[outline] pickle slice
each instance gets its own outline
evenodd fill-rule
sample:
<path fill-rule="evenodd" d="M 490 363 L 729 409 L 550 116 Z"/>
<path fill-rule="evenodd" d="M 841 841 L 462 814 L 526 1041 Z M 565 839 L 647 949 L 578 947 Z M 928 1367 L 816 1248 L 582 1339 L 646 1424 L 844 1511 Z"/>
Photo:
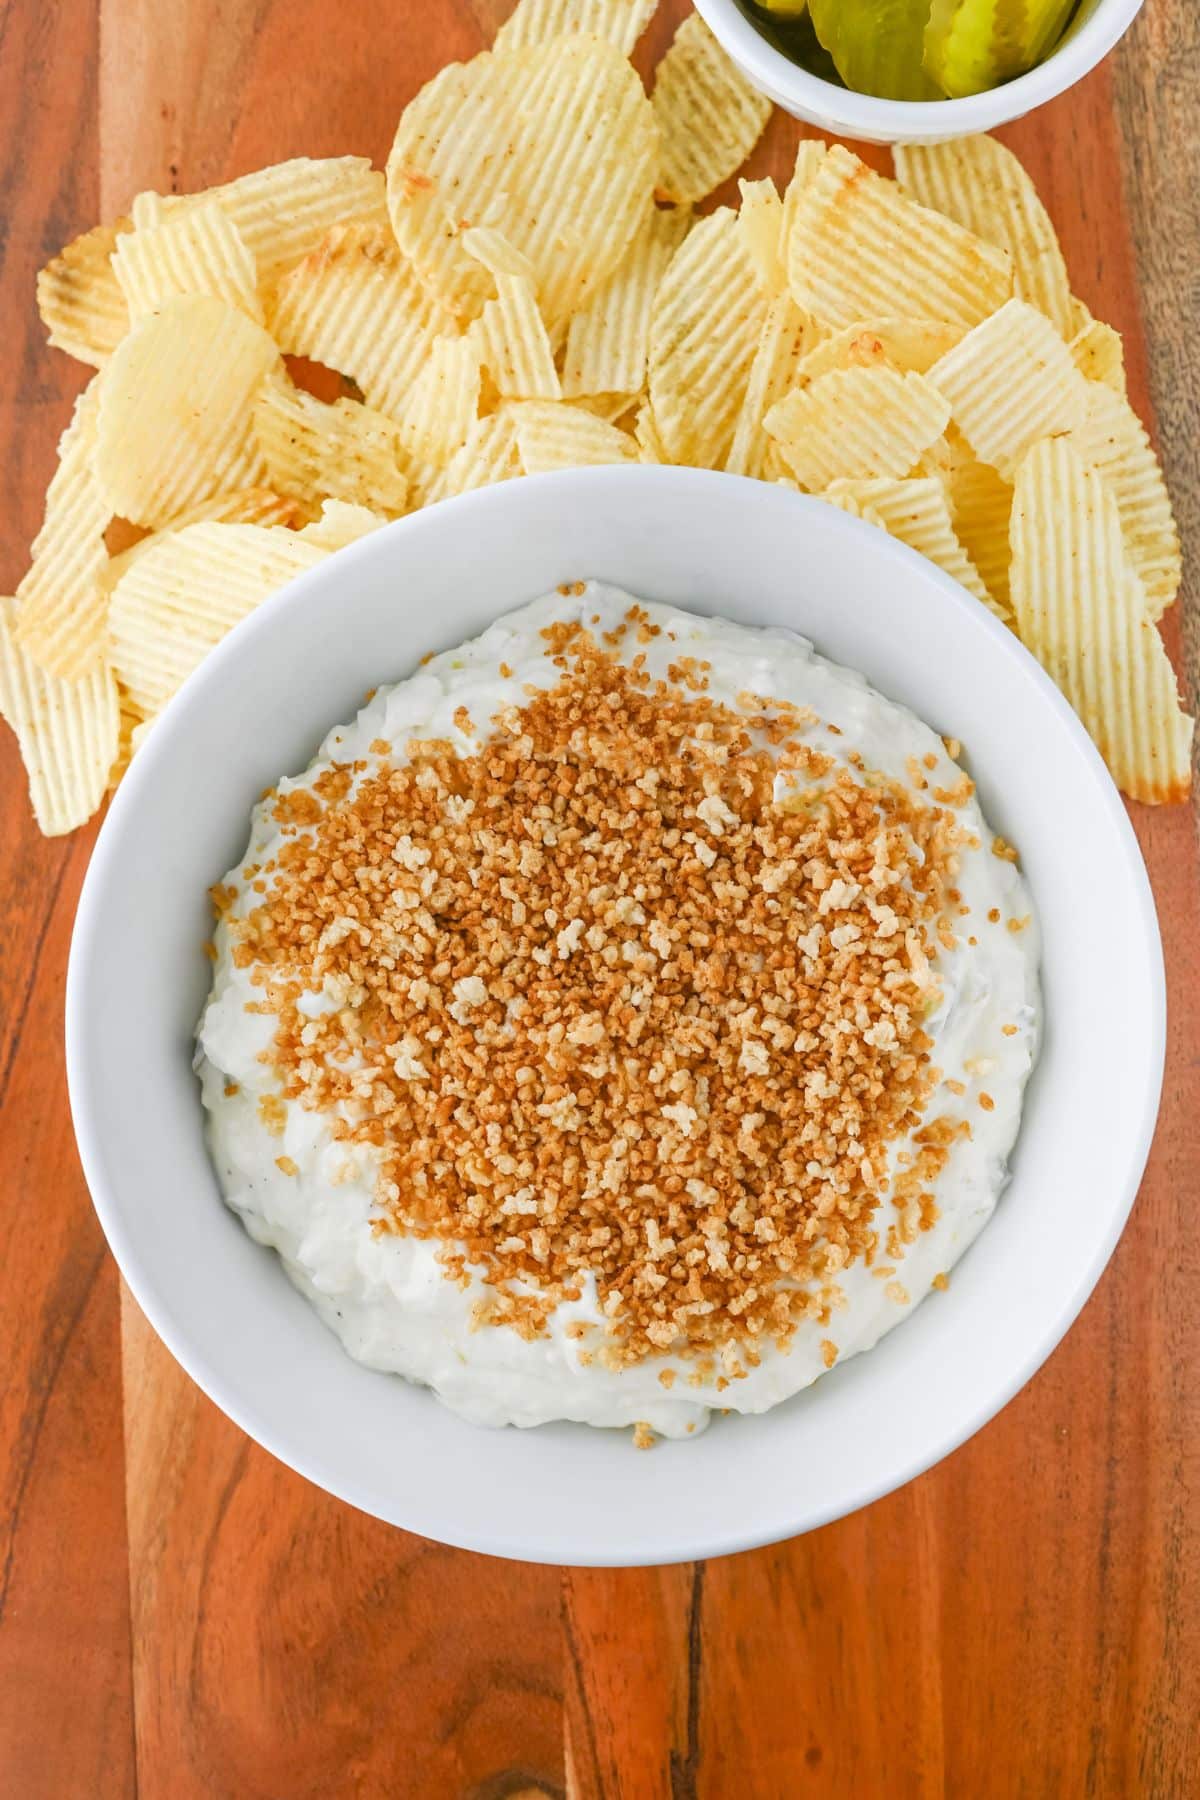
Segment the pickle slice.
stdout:
<path fill-rule="evenodd" d="M 948 97 L 957 98 L 984 91 L 1028 71 L 1054 47 L 1075 8 L 1076 0 L 932 0 L 924 36 L 924 66 Z"/>
<path fill-rule="evenodd" d="M 942 97 L 923 64 L 924 33 L 930 10 L 930 0 L 809 0 L 809 12 L 819 41 L 831 55 L 842 80 L 853 90 L 882 98 L 902 100 L 928 100 Z"/>

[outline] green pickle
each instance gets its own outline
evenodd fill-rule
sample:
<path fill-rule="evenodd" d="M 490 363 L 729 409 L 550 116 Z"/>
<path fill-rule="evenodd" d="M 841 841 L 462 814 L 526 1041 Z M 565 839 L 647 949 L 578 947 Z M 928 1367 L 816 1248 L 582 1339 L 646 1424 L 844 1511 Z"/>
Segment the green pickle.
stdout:
<path fill-rule="evenodd" d="M 962 97 L 990 89 L 1028 71 L 1053 51 L 1076 10 L 1077 0 L 740 0 L 772 43 L 810 72 L 880 98 L 914 101 Z"/>
<path fill-rule="evenodd" d="M 926 66 L 944 93 L 953 99 L 984 91 L 1032 69 L 1056 44 L 1074 9 L 1075 0 L 932 0 L 924 50 Z"/>
<path fill-rule="evenodd" d="M 908 101 L 936 99 L 941 95 L 923 66 L 922 53 L 931 0 L 809 0 L 809 10 L 817 37 L 829 53 L 846 87 L 882 98 Z"/>

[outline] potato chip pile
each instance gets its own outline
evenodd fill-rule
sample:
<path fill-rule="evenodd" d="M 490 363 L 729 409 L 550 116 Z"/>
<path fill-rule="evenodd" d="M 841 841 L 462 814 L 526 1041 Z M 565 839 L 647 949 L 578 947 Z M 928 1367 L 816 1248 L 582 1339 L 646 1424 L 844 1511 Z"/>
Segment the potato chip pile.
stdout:
<path fill-rule="evenodd" d="M 896 180 L 876 175 L 845 148 L 805 140 L 784 194 L 770 181 L 742 182 L 740 209 L 692 210 L 744 163 L 770 115 L 696 16 L 684 21 L 647 91 L 627 59 L 655 0 L 522 0 L 491 51 L 443 70 L 404 110 L 384 175 L 358 157 L 288 161 L 194 196 L 139 194 L 125 216 L 74 241 L 41 272 L 37 299 L 52 342 L 96 369 L 63 436 L 28 574 L 0 610 L 0 709 L 16 732 L 42 831 L 68 832 L 97 810 L 173 693 L 219 639 L 269 594 L 349 541 L 406 512 L 520 474 L 602 463 L 688 463 L 778 482 L 821 496 L 927 555 L 1019 633 L 1069 697 L 1128 795 L 1159 802 L 1186 794 L 1191 731 L 1155 624 L 1180 585 L 1180 549 L 1159 464 L 1125 394 L 1121 339 L 1074 298 L 1054 231 L 1024 170 L 990 138 L 895 151 Z"/>

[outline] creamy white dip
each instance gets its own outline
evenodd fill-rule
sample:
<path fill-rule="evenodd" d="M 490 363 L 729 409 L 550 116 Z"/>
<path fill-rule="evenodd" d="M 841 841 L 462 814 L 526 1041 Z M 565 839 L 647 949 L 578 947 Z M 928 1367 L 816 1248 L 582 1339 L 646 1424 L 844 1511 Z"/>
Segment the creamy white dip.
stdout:
<path fill-rule="evenodd" d="M 1018 1132 L 1022 1093 L 1038 1047 L 1037 923 L 1015 932 L 1008 923 L 1032 915 L 1029 892 L 1014 864 L 992 853 L 993 837 L 972 798 L 956 814 L 980 844 L 963 850 L 956 882 L 968 911 L 956 948 L 939 956 L 942 1003 L 925 1023 L 942 1081 L 926 1115 L 969 1120 L 972 1135 L 956 1140 L 934 1189 L 940 1216 L 895 1260 L 895 1279 L 883 1280 L 860 1259 L 837 1276 L 845 1301 L 828 1326 L 804 1319 L 785 1351 L 763 1344 L 760 1364 L 731 1385 L 660 1384 L 664 1367 L 687 1373 L 678 1357 L 654 1357 L 618 1371 L 581 1359 L 582 1338 L 567 1333 L 573 1321 L 600 1322 L 594 1285 L 553 1313 L 546 1335 L 529 1342 L 506 1324 L 472 1329 L 472 1311 L 486 1290 L 478 1279 L 465 1289 L 444 1277 L 434 1241 L 372 1230 L 377 1166 L 369 1149 L 356 1148 L 358 1175 L 346 1180 L 346 1145 L 333 1139 L 328 1116 L 288 1101 L 281 1136 L 267 1130 L 258 1103 L 279 1081 L 264 1059 L 276 1022 L 246 1007 L 261 997 L 247 969 L 234 967 L 229 924 L 259 902 L 242 866 L 267 864 L 284 846 L 269 801 L 255 807 L 247 852 L 226 880 L 235 900 L 217 931 L 213 988 L 198 1029 L 197 1060 L 212 1155 L 225 1199 L 255 1239 L 277 1250 L 290 1277 L 357 1360 L 429 1386 L 447 1406 L 474 1423 L 528 1426 L 559 1419 L 613 1427 L 641 1421 L 668 1437 L 702 1429 L 715 1409 L 759 1413 L 798 1393 L 826 1371 L 823 1343 L 835 1339 L 840 1362 L 873 1346 L 929 1294 L 935 1278 L 950 1270 L 990 1218 L 1007 1178 L 1007 1159 Z M 708 697 L 736 709 L 747 690 L 815 711 L 814 742 L 841 761 L 857 750 L 870 768 L 904 780 L 912 759 L 935 758 L 929 784 L 953 787 L 962 777 L 937 734 L 906 709 L 877 694 L 860 675 L 826 661 L 804 640 L 783 630 L 757 630 L 643 603 L 663 635 L 639 648 L 654 676 L 682 654 L 710 663 Z M 454 722 L 460 707 L 479 722 L 524 699 L 527 684 L 551 689 L 561 677 L 541 632 L 549 623 L 601 616 L 597 631 L 616 628 L 633 602 L 624 592 L 589 583 L 581 596 L 552 594 L 500 619 L 471 644 L 436 657 L 408 680 L 376 693 L 353 722 L 331 731 L 309 771 L 278 786 L 280 795 L 305 786 L 333 763 L 381 764 L 383 740 L 393 763 L 403 760 L 408 739 L 447 739 L 466 756 L 480 746 Z M 897 1215 L 885 1198 L 873 1220 L 883 1237 Z"/>

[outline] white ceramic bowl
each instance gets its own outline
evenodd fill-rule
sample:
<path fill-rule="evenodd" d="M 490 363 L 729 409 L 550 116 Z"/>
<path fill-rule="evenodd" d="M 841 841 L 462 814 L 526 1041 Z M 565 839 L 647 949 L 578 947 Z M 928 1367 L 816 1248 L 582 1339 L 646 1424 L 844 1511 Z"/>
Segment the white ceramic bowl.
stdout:
<path fill-rule="evenodd" d="M 120 787 L 94 853 L 76 922 L 67 993 L 68 1071 L 80 1152 L 103 1227 L 133 1293 L 170 1349 L 217 1404 L 272 1453 L 333 1493 L 399 1526 L 476 1550 L 549 1562 L 623 1564 L 693 1558 L 779 1540 L 854 1510 L 936 1462 L 989 1419 L 1035 1371 L 1083 1306 L 1124 1225 L 1148 1152 L 1162 1076 L 1164 1008 L 1160 947 L 1146 874 L 1117 793 L 1072 712 L 1018 641 L 946 576 L 880 532 L 781 487 L 691 469 L 593 469 L 508 483 L 429 509 L 364 539 L 273 597 L 228 637 L 174 700 Z M 635 1454 L 628 1435 L 573 1426 L 487 1431 L 459 1421 L 426 1392 L 356 1365 L 222 1203 L 203 1141 L 191 1037 L 211 975 L 200 946 L 211 928 L 205 891 L 243 851 L 253 799 L 282 773 L 303 770 L 328 726 L 353 715 L 366 688 L 403 677 L 426 651 L 462 642 L 500 613 L 570 578 L 608 578 L 638 595 L 755 624 L 792 626 L 967 746 L 989 822 L 1021 848 L 1044 931 L 1045 1049 L 1031 1085 L 1010 1189 L 950 1283 L 872 1353 L 845 1364 L 797 1399 L 760 1418 L 718 1420 L 705 1436 Z"/>
<path fill-rule="evenodd" d="M 755 86 L 790 114 L 836 135 L 881 143 L 928 143 L 988 130 L 1021 117 L 1075 85 L 1100 62 L 1130 26 L 1143 0 L 1083 0 L 1071 27 L 1055 51 L 1033 71 L 982 94 L 956 100 L 900 103 L 851 92 L 803 70 L 774 48 L 732 0 L 695 0 L 696 6 L 723 47 Z"/>

